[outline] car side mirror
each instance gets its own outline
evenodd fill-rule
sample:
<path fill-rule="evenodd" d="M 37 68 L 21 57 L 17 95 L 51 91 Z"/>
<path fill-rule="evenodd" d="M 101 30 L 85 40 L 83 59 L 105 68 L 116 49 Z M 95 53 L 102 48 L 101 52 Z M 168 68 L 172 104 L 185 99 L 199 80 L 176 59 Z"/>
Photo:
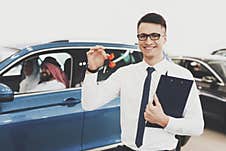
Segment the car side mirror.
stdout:
<path fill-rule="evenodd" d="M 7 85 L 0 83 L 0 103 L 3 102 L 8 102 L 13 101 L 14 97 L 14 93 L 13 92 Z"/>
<path fill-rule="evenodd" d="M 217 79 L 215 77 L 211 76 L 204 76 L 202 79 L 202 81 L 209 83 L 216 84 L 217 83 Z"/>

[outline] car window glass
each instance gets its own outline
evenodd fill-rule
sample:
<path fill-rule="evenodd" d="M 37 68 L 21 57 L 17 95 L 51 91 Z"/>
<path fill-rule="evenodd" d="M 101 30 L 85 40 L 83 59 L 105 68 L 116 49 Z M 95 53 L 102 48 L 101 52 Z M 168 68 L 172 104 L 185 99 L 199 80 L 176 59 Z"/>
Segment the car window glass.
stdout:
<path fill-rule="evenodd" d="M 112 56 L 114 56 L 114 57 L 111 61 L 107 63 L 101 68 L 100 69 L 98 73 L 98 79 L 96 80 L 100 81 L 105 80 L 113 73 L 119 68 L 130 64 L 134 64 L 139 62 L 142 61 L 142 55 L 141 53 L 137 51 L 123 50 L 109 50 L 109 49 L 105 51 Z"/>
<path fill-rule="evenodd" d="M 51 53 L 49 54 L 40 55 L 39 57 L 41 59 L 39 60 L 40 64 L 46 57 L 51 57 L 55 58 L 60 65 L 61 69 L 64 70 L 64 65 L 65 61 L 69 58 L 71 58 L 71 56 L 69 54 L 65 53 Z"/>
<path fill-rule="evenodd" d="M 71 82 L 67 79 L 72 75 L 65 73 L 66 68 L 70 71 L 71 69 L 71 64 L 68 64 L 68 66 L 69 67 L 65 67 L 65 62 L 69 59 L 71 59 L 71 55 L 67 53 L 63 53 L 59 52 L 61 53 L 51 53 L 45 54 L 35 55 L 28 57 L 21 61 L 17 63 L 8 70 L 1 76 L 0 81 L 0 82 L 5 84 L 9 86 L 16 94 L 25 93 L 38 92 L 42 91 L 55 90 L 62 89 L 70 87 Z M 46 85 L 45 87 L 40 85 L 39 86 L 41 79 L 41 65 L 46 58 L 48 58 L 49 57 L 54 58 L 59 64 L 59 68 L 51 67 L 51 71 L 54 75 L 51 80 L 47 81 L 45 81 Z M 26 67 L 27 63 L 28 65 L 30 61 L 30 66 Z M 26 75 L 26 72 L 30 72 L 31 73 Z M 47 85 L 47 83 L 49 84 L 50 83 L 52 85 Z"/>
<path fill-rule="evenodd" d="M 23 64 L 19 64 L 15 66 L 9 70 L 9 71 L 2 75 L 5 76 L 12 76 L 21 75 L 22 65 Z"/>
<path fill-rule="evenodd" d="M 106 80 L 109 76 L 119 68 L 127 65 L 137 63 L 141 61 L 142 61 L 142 53 L 138 51 L 126 50 L 122 50 L 106 49 L 105 51 L 112 56 L 114 56 L 112 60 L 110 60 L 116 63 L 116 64 L 112 66 L 110 65 L 109 67 L 109 63 L 99 69 L 98 76 L 98 81 Z M 78 49 L 74 50 L 71 50 L 70 54 L 71 53 L 74 59 L 67 62 L 73 62 L 72 65 L 72 74 L 71 87 L 81 87 L 84 79 L 87 66 L 87 62 L 86 53 L 89 49 L 83 50 L 85 49 Z"/>
<path fill-rule="evenodd" d="M 183 67 L 185 67 L 185 60 L 181 59 L 172 59 L 173 62 Z"/>
<path fill-rule="evenodd" d="M 218 55 L 226 57 L 226 51 L 218 51 L 220 52 L 216 52 L 215 55 Z"/>
<path fill-rule="evenodd" d="M 208 71 L 210 70 L 208 69 L 202 64 L 198 62 L 194 61 L 187 61 L 186 64 L 187 67 L 191 72 L 195 78 L 197 78 L 201 79 L 206 76 L 213 76 L 212 72 Z"/>
<path fill-rule="evenodd" d="M 208 63 L 214 70 L 223 80 L 224 81 L 226 81 L 226 61 L 216 60 L 218 61 L 208 61 Z"/>
<path fill-rule="evenodd" d="M 29 60 L 33 60 L 33 57 L 29 57 L 31 58 L 27 58 L 17 63 L 13 66 L 7 70 L 6 71 L 1 77 L 0 75 L 0 83 L 3 83 L 7 85 L 16 93 L 18 93 L 20 88 L 20 84 L 23 79 L 25 79 L 25 77 L 23 73 L 24 69 L 23 67 L 26 61 L 27 62 Z M 36 74 L 39 75 L 39 68 L 36 70 Z M 33 83 L 32 79 L 31 81 L 31 85 Z"/>
<path fill-rule="evenodd" d="M 49 53 L 47 54 L 39 55 L 39 61 L 38 59 L 40 66 L 40 80 L 38 85 L 32 90 L 33 92 L 40 91 L 57 90 L 66 88 L 70 87 L 70 83 L 69 78 L 71 75 L 68 75 L 68 72 L 65 72 L 65 69 L 67 68 L 67 70 L 71 70 L 70 65 L 71 67 L 71 64 L 67 65 L 70 67 L 66 67 L 65 66 L 66 61 L 69 59 L 71 59 L 71 55 L 70 55 L 67 53 Z"/>

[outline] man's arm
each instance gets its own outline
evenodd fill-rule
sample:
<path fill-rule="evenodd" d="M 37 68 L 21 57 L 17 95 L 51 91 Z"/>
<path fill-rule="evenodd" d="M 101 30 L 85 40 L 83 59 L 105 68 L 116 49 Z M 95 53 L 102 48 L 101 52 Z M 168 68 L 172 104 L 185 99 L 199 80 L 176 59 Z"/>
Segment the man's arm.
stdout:
<path fill-rule="evenodd" d="M 116 71 L 115 73 L 111 75 L 108 79 L 103 82 L 97 83 L 97 73 L 87 73 L 84 80 L 82 90 L 82 107 L 86 110 L 92 110 L 97 108 L 109 102 L 116 97 L 119 96 L 120 86 L 120 82 L 119 73 L 118 75 Z M 88 66 L 89 70 L 93 70 L 94 71 L 96 70 L 104 64 L 104 62 L 108 55 L 104 52 L 104 47 L 100 46 L 97 46 L 92 48 L 87 52 Z"/>
<path fill-rule="evenodd" d="M 146 110 L 144 114 L 145 120 L 149 121 L 150 123 L 154 123 L 162 126 L 167 132 L 180 135 L 198 135 L 202 134 L 204 128 L 204 124 L 202 110 L 198 93 L 196 86 L 194 81 L 186 106 L 185 105 L 184 116 L 183 118 L 176 118 L 169 116 L 165 114 L 159 101 L 157 97 L 155 95 L 154 100 L 155 104 L 154 106 L 151 102 L 147 105 Z"/>
<path fill-rule="evenodd" d="M 184 113 L 184 117 L 182 118 L 177 118 L 169 117 L 169 121 L 166 127 L 165 126 L 165 130 L 171 133 L 177 134 L 180 135 L 200 135 L 203 133 L 204 125 L 203 115 L 200 100 L 199 95 L 196 86 L 195 82 L 194 82 L 189 96 L 188 99 L 187 103 L 185 107 Z"/>
<path fill-rule="evenodd" d="M 119 96 L 120 88 L 120 80 L 117 71 L 115 73 L 111 75 L 108 79 L 102 82 L 98 83 L 96 82 L 97 80 L 97 73 L 93 74 L 87 74 L 84 81 L 82 89 L 82 107 L 86 110 L 92 110 L 97 108 L 109 102 L 113 99 Z"/>

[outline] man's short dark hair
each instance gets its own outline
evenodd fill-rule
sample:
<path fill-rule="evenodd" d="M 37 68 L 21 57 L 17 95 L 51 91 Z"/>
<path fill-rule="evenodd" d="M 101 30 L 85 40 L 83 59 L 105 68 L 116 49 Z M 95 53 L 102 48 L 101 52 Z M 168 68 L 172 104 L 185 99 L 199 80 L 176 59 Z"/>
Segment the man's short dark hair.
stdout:
<path fill-rule="evenodd" d="M 141 23 L 151 23 L 158 24 L 165 28 L 165 30 L 167 29 L 166 25 L 166 21 L 165 20 L 161 15 L 154 13 L 149 13 L 145 15 L 138 21 L 137 25 L 137 29 L 138 29 Z"/>

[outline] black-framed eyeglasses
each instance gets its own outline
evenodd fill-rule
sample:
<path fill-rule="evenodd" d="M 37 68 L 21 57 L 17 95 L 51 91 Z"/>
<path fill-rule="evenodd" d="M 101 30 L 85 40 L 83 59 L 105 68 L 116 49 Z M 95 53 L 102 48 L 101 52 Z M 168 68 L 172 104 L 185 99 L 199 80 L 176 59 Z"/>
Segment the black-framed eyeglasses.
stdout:
<path fill-rule="evenodd" d="M 162 34 L 157 33 L 153 33 L 149 34 L 141 33 L 142 34 L 138 34 L 137 37 L 140 41 L 145 41 L 149 38 L 148 37 L 152 40 L 155 41 L 160 39 L 161 35 Z"/>

